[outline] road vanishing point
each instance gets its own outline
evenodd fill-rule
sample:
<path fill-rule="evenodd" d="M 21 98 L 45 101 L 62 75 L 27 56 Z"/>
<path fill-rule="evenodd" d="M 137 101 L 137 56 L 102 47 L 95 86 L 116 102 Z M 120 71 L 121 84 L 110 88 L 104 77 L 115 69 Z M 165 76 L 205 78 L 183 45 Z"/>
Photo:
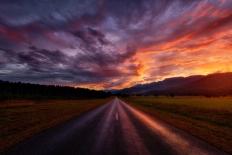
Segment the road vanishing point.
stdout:
<path fill-rule="evenodd" d="M 227 154 L 197 138 L 158 119 L 152 117 L 130 106 L 118 98 L 114 98 L 112 101 L 82 115 L 72 119 L 67 122 L 46 130 L 18 144 L 3 154 L 5 155 L 225 155 Z"/>

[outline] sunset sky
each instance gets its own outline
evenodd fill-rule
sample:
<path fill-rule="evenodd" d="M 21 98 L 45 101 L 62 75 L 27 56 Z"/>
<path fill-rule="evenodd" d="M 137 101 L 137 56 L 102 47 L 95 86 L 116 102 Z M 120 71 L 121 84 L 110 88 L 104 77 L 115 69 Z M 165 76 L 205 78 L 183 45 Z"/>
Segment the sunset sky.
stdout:
<path fill-rule="evenodd" d="M 186 76 L 200 74 L 208 74 L 218 72 L 232 72 L 232 0 L 0 0 L 0 80 L 28 82 L 32 83 L 65 85 L 98 89 L 116 89 L 128 87 L 140 83 L 146 83 L 164 79 L 169 77 L 180 76 Z"/>

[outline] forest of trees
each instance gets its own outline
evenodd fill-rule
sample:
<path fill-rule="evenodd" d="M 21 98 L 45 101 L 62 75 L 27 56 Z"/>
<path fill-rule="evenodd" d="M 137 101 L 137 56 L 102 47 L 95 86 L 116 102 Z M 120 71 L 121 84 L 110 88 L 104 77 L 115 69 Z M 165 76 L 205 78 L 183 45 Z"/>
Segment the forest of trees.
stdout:
<path fill-rule="evenodd" d="M 83 99 L 100 98 L 104 98 L 110 96 L 111 94 L 107 92 L 87 89 L 81 88 L 77 88 L 62 86 L 41 85 L 37 84 L 32 84 L 16 82 L 12 82 L 0 81 L 0 99 Z"/>

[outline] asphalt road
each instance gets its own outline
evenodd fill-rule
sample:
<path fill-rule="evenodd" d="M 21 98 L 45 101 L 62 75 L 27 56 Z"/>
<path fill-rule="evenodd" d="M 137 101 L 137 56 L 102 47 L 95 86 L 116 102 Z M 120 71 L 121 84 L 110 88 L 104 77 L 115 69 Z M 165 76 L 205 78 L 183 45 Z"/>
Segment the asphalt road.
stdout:
<path fill-rule="evenodd" d="M 110 102 L 77 118 L 75 118 L 63 124 L 47 130 L 17 145 L 4 154 L 11 155 L 57 155 L 61 154 L 68 155 L 137 155 L 135 154 L 144 155 L 219 155 L 223 155 L 224 153 L 206 143 L 194 137 L 159 120 L 154 119 L 126 104 L 117 98 L 115 98 Z"/>

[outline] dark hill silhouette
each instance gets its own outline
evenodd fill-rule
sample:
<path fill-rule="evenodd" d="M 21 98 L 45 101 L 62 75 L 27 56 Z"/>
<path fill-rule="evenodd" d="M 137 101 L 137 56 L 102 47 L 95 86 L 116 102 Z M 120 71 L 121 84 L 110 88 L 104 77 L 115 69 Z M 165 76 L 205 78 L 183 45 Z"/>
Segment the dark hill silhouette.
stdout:
<path fill-rule="evenodd" d="M 80 99 L 101 98 L 110 96 L 111 94 L 103 91 L 89 90 L 91 89 L 76 88 L 64 86 L 41 85 L 37 84 L 32 84 L 24 83 L 16 82 L 18 83 L 2 81 L 0 79 L 0 99 Z"/>
<path fill-rule="evenodd" d="M 179 77 L 169 78 L 162 81 L 141 85 L 137 85 L 130 88 L 127 88 L 120 91 L 118 93 L 122 94 L 137 95 L 195 95 L 216 96 L 221 96 L 232 95 L 232 73 L 217 73 L 213 74 L 210 74 L 205 76 L 201 75 L 192 76 L 186 77 Z"/>

